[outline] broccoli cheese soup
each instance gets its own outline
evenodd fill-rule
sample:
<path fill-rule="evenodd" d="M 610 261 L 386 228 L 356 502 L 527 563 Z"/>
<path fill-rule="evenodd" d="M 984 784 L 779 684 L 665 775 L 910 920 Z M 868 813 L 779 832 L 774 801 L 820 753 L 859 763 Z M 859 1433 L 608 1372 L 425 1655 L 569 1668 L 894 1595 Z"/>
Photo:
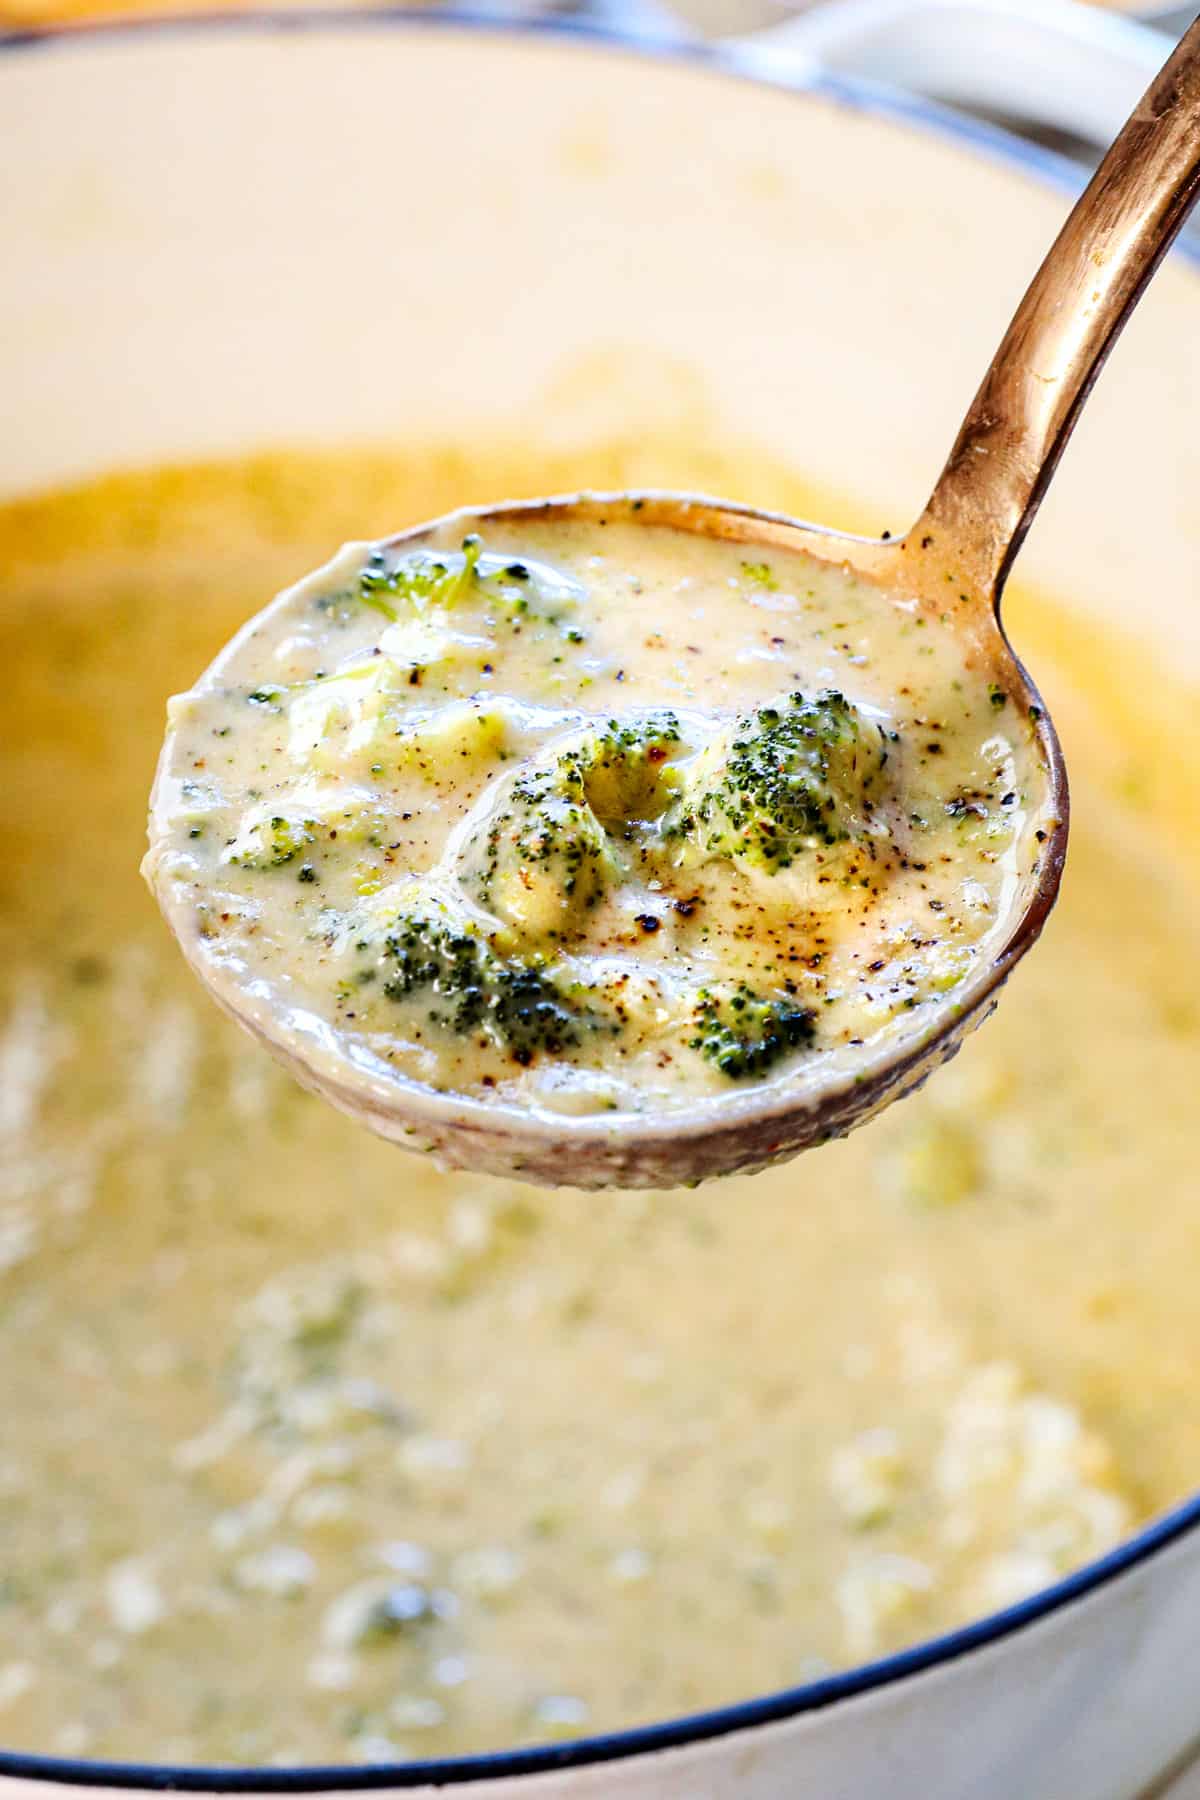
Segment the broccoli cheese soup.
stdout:
<path fill-rule="evenodd" d="M 810 1092 L 879 1058 L 898 1036 L 918 1034 L 1002 945 L 1054 823 L 1030 717 L 950 611 L 894 595 L 848 569 L 793 549 L 748 546 L 642 518 L 644 500 L 598 500 L 564 511 L 458 516 L 397 544 L 353 544 L 248 625 L 195 690 L 173 701 L 145 868 L 193 959 L 220 996 L 315 1073 L 331 1067 L 340 1083 L 406 1081 L 536 1112 L 663 1114 L 713 1104 L 754 1082 Z"/>
<path fill-rule="evenodd" d="M 436 516 L 459 495 L 566 489 L 585 479 L 746 490 L 795 514 L 835 510 L 777 467 L 653 441 L 554 457 L 516 451 L 282 457 L 124 477 L 0 509 L 0 833 L 0 1746 L 72 1756 L 271 1766 L 419 1758 L 558 1741 L 747 1698 L 894 1650 L 1018 1599 L 1104 1551 L 1195 1486 L 1200 1459 L 1195 1096 L 1200 1075 L 1198 709 L 1125 644 L 1106 649 L 1049 606 L 1013 600 L 1014 625 L 1040 669 L 1076 777 L 1075 841 L 1059 908 L 994 1020 L 915 1096 L 849 1138 L 768 1173 L 680 1192 L 579 1194 L 454 1173 L 396 1152 L 305 1094 L 210 1002 L 187 970 L 136 872 L 163 710 L 260 601 L 353 532 Z M 344 850 L 315 803 L 256 814 L 242 788 L 197 841 L 240 906 L 276 892 L 303 909 L 402 874 L 365 832 Z M 772 587 L 733 566 L 730 593 L 756 633 L 731 647 L 736 721 L 845 701 L 867 743 L 881 704 L 851 652 L 773 660 L 805 612 L 790 570 Z M 337 767 L 287 766 L 298 709 L 357 705 L 359 675 L 325 688 L 298 642 L 261 711 L 235 688 L 201 698 L 213 779 L 226 782 L 224 723 L 249 733 L 310 796 L 359 783 L 352 712 L 320 735 Z M 981 791 L 937 828 L 952 855 L 1000 851 L 972 877 L 990 888 L 1012 840 L 996 738 L 1019 750 L 1011 706 L 971 716 Z M 642 701 L 617 706 L 616 663 L 601 707 L 564 692 L 561 735 L 494 708 L 526 768 L 543 771 Z M 670 866 L 621 924 L 651 968 L 661 938 L 699 962 L 704 907 L 680 916 Z M 706 753 L 710 693 L 676 695 L 680 734 L 643 773 L 679 769 Z M 403 776 L 432 818 L 404 877 L 425 880 L 450 842 L 451 823 L 416 760 Z M 348 669 L 394 621 L 356 606 L 340 631 Z M 676 1036 L 672 1055 L 705 1094 L 740 1079 Z M 913 746 L 905 778 L 945 792 L 907 713 L 886 723 Z M 376 998 L 397 959 L 357 990 L 420 1028 L 424 993 Z M 947 906 L 921 958 L 976 942 Z M 532 563 L 583 579 L 560 544 L 525 545 Z M 602 621 L 581 604 L 586 656 L 610 659 Z M 819 970 L 802 969 L 795 1004 L 822 1010 Z M 637 836 L 613 845 L 623 881 L 637 881 Z M 272 863 L 276 816 L 305 839 Z M 524 929 L 498 867 L 492 902 Z M 474 603 L 446 629 L 482 637 Z M 620 883 L 585 920 L 618 917 Z M 748 892 L 794 877 L 754 870 Z M 333 973 L 322 945 L 305 980 Z M 486 761 L 477 791 L 507 774 Z"/>

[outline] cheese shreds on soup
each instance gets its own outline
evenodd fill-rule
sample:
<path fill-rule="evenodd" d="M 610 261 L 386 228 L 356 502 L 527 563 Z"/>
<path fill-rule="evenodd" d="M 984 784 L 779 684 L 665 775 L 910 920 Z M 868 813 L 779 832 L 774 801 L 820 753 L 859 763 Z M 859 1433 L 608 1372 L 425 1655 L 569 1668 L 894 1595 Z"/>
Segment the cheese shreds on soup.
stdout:
<path fill-rule="evenodd" d="M 1046 838 L 1045 783 L 1026 711 L 996 682 L 980 651 L 965 652 L 956 609 L 942 613 L 802 552 L 716 541 L 677 527 L 638 523 L 639 502 L 594 503 L 588 515 L 451 520 L 399 545 L 354 543 L 250 624 L 193 691 L 173 700 L 146 867 L 189 951 L 218 991 L 314 1068 L 384 1077 L 541 1111 L 654 1113 L 714 1104 L 754 1082 L 805 1089 L 857 1067 L 946 1002 L 1000 943 Z"/>
<path fill-rule="evenodd" d="M 1156 668 L 1045 602 L 1011 598 L 1015 635 L 1039 671 L 1075 777 L 1074 841 L 1060 905 L 994 1018 L 921 1092 L 845 1140 L 761 1175 L 667 1193 L 583 1193 L 443 1172 L 374 1138 L 308 1095 L 215 1008 L 186 968 L 136 871 L 164 708 L 262 601 L 348 536 L 440 515 L 461 496 L 658 484 L 747 493 L 796 515 L 836 512 L 769 461 L 707 459 L 695 443 L 648 442 L 553 457 L 515 449 L 281 457 L 128 476 L 0 508 L 0 842 L 0 1745 L 74 1757 L 273 1767 L 464 1755 L 609 1731 L 757 1696 L 909 1645 L 1021 1598 L 1107 1550 L 1195 1487 L 1200 1456 L 1195 1097 L 1200 1079 L 1200 708 Z M 835 690 L 867 721 L 886 710 L 853 648 L 768 660 L 804 616 L 786 570 L 774 589 L 733 567 L 730 595 L 761 637 L 692 636 L 713 669 L 730 664 L 735 717 Z M 351 860 L 401 874 L 365 841 L 334 861 L 328 822 L 275 870 L 221 862 L 231 884 L 311 903 L 350 885 Z M 688 1044 L 672 1050 L 707 1095 L 790 1078 L 815 1047 L 798 1043 L 766 1074 L 733 1080 Z M 539 699 L 604 722 L 643 711 L 632 655 L 606 674 L 605 702 Z M 940 828 L 1004 856 L 1009 808 L 989 777 L 984 810 Z M 921 768 L 913 708 L 886 720 L 910 748 L 904 781 L 942 783 L 948 754 Z M 665 933 L 696 954 L 701 910 L 633 941 L 648 968 Z M 478 781 L 475 794 L 578 730 L 575 717 Z M 728 708 L 700 690 L 667 696 L 681 728 Z M 458 822 L 441 813 L 410 876 L 427 877 Z M 979 746 L 1016 732 L 1011 704 L 977 720 Z M 639 657 L 663 675 L 701 660 L 685 649 Z M 590 615 L 591 641 L 552 654 L 615 657 Z M 297 704 L 290 693 L 255 721 L 274 734 Z M 428 814 L 441 794 L 413 767 L 407 775 Z M 345 629 L 384 632 L 392 622 L 369 608 Z M 197 840 L 218 863 L 234 824 Z M 312 775 L 314 785 L 361 780 L 345 767 Z M 548 542 L 527 555 L 571 572 Z M 920 936 L 953 941 L 931 911 Z M 661 626 L 644 602 L 638 644 Z"/>

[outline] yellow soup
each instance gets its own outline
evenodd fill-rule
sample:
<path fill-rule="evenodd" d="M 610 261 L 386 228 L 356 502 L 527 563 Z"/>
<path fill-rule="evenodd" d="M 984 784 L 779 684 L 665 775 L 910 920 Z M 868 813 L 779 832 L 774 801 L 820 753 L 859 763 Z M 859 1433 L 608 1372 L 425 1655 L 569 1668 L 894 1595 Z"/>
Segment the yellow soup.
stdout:
<path fill-rule="evenodd" d="M 0 773 L 0 1345 L 0 1743 L 37 1751 L 186 1761 L 286 1763 L 442 1755 L 606 1730 L 761 1693 L 900 1646 L 1018 1598 L 1105 1549 L 1193 1486 L 1200 1463 L 1194 1117 L 1200 1057 L 1195 841 L 1200 750 L 1194 708 L 1121 648 L 1065 672 L 1069 628 L 1041 604 L 1014 609 L 1014 635 L 1042 675 L 1074 772 L 1077 824 L 1060 908 L 996 1017 L 919 1095 L 849 1139 L 768 1174 L 683 1193 L 554 1195 L 401 1157 L 306 1096 L 215 1010 L 187 972 L 136 873 L 163 707 L 257 604 L 352 533 L 432 516 L 462 497 L 646 482 L 739 491 L 798 513 L 828 511 L 781 471 L 652 443 L 557 459 L 518 454 L 294 457 L 120 479 L 0 512 L 0 633 L 6 694 Z"/>

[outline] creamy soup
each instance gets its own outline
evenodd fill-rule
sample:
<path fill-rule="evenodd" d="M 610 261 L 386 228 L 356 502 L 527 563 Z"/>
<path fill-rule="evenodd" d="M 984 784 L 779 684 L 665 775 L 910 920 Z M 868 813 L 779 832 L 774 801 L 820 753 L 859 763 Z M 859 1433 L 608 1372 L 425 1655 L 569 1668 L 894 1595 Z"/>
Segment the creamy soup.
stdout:
<path fill-rule="evenodd" d="M 305 1094 L 214 1008 L 187 971 L 136 872 L 163 708 L 259 602 L 352 531 L 434 516 L 459 496 L 653 482 L 747 492 L 800 515 L 832 510 L 777 468 L 654 442 L 553 459 L 515 453 L 278 459 L 120 479 L 0 512 L 4 703 L 0 776 L 0 1744 L 67 1755 L 275 1764 L 431 1756 L 573 1737 L 743 1698 L 887 1652 L 1018 1598 L 1109 1547 L 1195 1485 L 1200 1456 L 1195 1097 L 1200 1070 L 1197 707 L 1120 645 L 1108 657 L 1044 604 L 1014 604 L 1014 633 L 1040 671 L 1075 773 L 1077 827 L 1061 905 L 995 1019 L 920 1094 L 848 1139 L 771 1173 L 687 1192 L 585 1195 L 440 1172 L 371 1138 Z"/>
<path fill-rule="evenodd" d="M 920 1033 L 1006 934 L 1052 824 L 1030 719 L 950 612 L 899 597 L 844 567 L 794 550 L 749 546 L 642 519 L 639 499 L 536 516 L 456 518 L 399 545 L 354 543 L 247 627 L 195 690 L 173 701 L 145 868 L 195 960 L 219 992 L 315 1069 L 412 1081 L 536 1111 L 665 1113 L 760 1083 L 810 1090 L 876 1060 L 898 1035 Z"/>

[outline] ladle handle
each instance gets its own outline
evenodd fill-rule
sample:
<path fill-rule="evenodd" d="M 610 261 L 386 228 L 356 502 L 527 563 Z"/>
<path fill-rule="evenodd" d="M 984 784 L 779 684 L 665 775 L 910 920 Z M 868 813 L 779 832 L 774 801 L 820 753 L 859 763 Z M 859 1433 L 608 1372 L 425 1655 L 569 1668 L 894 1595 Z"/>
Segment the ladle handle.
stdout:
<path fill-rule="evenodd" d="M 953 554 L 960 571 L 979 593 L 998 599 L 1008 571 L 1040 504 L 1087 395 L 1122 328 L 1197 198 L 1200 181 L 1200 23 L 1195 20 L 1107 152 L 1026 293 L 968 412 L 925 512 L 906 540 L 914 555 L 924 547 Z"/>

